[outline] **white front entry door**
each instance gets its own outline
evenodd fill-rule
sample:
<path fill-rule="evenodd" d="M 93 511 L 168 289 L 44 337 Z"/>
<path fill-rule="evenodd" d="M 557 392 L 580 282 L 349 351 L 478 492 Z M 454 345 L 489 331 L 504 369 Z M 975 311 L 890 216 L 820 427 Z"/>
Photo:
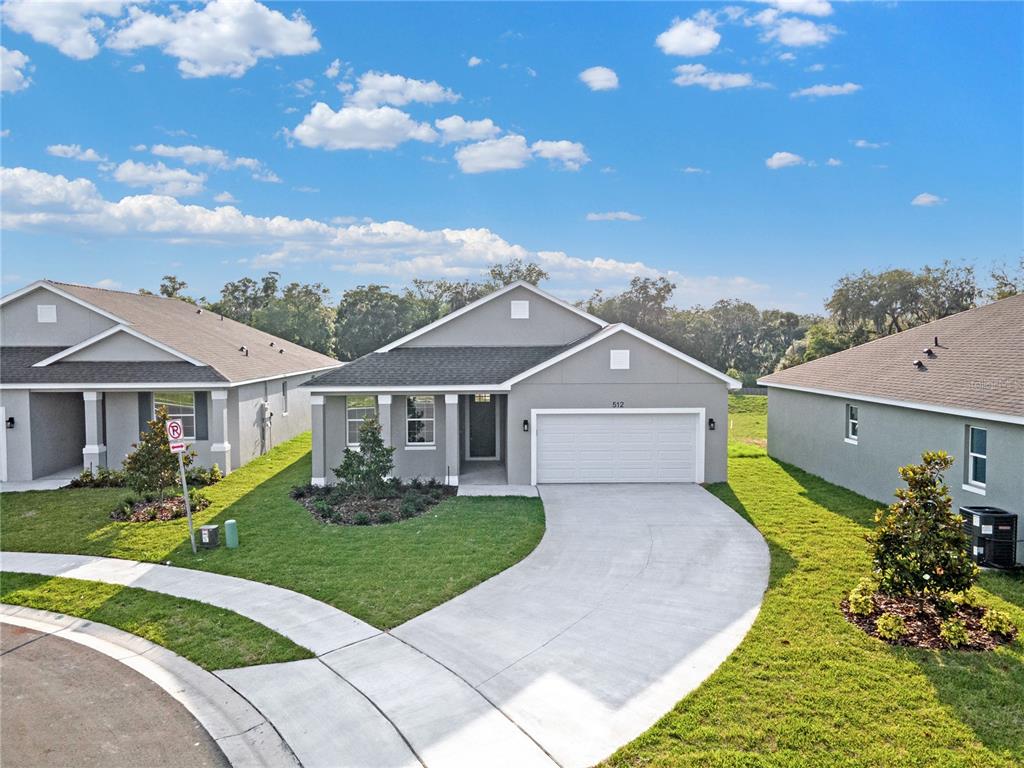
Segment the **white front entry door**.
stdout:
<path fill-rule="evenodd" d="M 704 454 L 703 409 L 627 409 L 567 410 L 539 410 L 534 412 L 534 483 L 685 483 L 702 482 Z"/>

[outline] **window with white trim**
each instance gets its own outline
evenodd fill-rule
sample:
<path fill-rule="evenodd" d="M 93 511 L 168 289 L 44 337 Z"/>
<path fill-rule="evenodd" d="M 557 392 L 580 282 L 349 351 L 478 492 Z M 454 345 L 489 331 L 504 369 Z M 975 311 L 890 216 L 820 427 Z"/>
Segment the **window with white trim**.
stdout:
<path fill-rule="evenodd" d="M 968 447 L 967 480 L 968 484 L 981 488 L 986 487 L 987 473 L 987 429 L 968 426 Z"/>
<path fill-rule="evenodd" d="M 610 369 L 615 370 L 628 370 L 630 367 L 630 350 L 612 349 L 610 352 Z"/>
<path fill-rule="evenodd" d="M 407 445 L 433 445 L 435 441 L 435 404 L 433 396 L 412 396 L 407 398 Z"/>
<path fill-rule="evenodd" d="M 846 406 L 846 430 L 845 435 L 847 440 L 851 442 L 858 442 L 859 436 L 859 407 L 848 403 Z"/>
<path fill-rule="evenodd" d="M 289 409 L 288 404 L 289 397 L 288 384 L 287 380 L 282 380 L 281 389 L 282 398 L 283 404 L 283 415 L 287 415 Z"/>
<path fill-rule="evenodd" d="M 57 323 L 57 310 L 56 305 L 41 304 L 37 306 L 37 323 Z"/>
<path fill-rule="evenodd" d="M 529 319 L 529 300 L 514 300 L 510 302 L 511 308 L 511 319 Z"/>
<path fill-rule="evenodd" d="M 183 438 L 188 439 L 195 439 L 196 431 L 195 404 L 195 393 L 191 391 L 164 391 L 166 392 L 153 392 L 154 419 L 158 408 L 163 407 L 167 408 L 168 419 L 181 419 L 183 428 Z"/>
<path fill-rule="evenodd" d="M 359 431 L 366 418 L 375 418 L 377 410 L 376 396 L 347 396 L 346 404 L 347 445 L 352 446 L 359 446 Z"/>

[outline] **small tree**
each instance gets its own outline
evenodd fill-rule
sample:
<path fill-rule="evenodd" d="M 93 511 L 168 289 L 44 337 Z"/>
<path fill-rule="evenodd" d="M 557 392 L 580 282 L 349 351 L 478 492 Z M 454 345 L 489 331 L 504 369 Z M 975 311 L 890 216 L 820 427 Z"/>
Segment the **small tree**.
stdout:
<path fill-rule="evenodd" d="M 877 530 L 867 538 L 874 546 L 874 566 L 881 592 L 889 595 L 920 598 L 945 592 L 960 593 L 969 589 L 979 573 L 968 552 L 969 543 L 960 518 L 953 510 L 948 487 L 944 484 L 943 473 L 953 465 L 953 460 L 945 451 L 922 453 L 922 463 L 900 467 L 899 472 L 908 487 L 895 490 L 897 501 L 886 510 L 876 512 Z"/>
<path fill-rule="evenodd" d="M 379 422 L 371 417 L 365 419 L 359 429 L 359 450 L 346 449 L 342 464 L 333 471 L 343 485 L 353 493 L 366 496 L 381 497 L 387 494 L 387 485 L 386 478 L 394 469 L 393 454 L 395 449 L 384 445 Z"/>
<path fill-rule="evenodd" d="M 166 408 L 161 406 L 157 409 L 154 419 L 147 422 L 149 428 L 140 434 L 139 442 L 133 444 L 133 450 L 126 458 L 123 463 L 126 485 L 139 494 L 156 493 L 163 499 L 165 490 L 177 483 L 178 469 L 178 462 L 175 454 L 171 453 L 164 426 L 168 416 Z M 196 455 L 194 451 L 186 451 L 182 457 L 186 468 L 190 465 Z"/>

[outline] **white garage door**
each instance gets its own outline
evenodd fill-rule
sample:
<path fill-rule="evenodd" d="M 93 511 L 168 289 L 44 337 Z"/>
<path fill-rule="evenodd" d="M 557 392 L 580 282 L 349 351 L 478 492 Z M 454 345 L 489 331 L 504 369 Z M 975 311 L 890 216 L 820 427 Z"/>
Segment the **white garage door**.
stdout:
<path fill-rule="evenodd" d="M 537 413 L 536 424 L 536 483 L 594 483 L 699 482 L 704 479 L 698 463 L 703 460 L 701 419 L 698 413 L 640 413 L 614 409 L 600 412 Z"/>

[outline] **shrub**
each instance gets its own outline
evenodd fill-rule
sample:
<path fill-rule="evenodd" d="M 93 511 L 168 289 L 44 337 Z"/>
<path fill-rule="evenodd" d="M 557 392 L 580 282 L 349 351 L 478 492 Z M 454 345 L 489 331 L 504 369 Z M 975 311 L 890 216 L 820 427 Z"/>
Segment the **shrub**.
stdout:
<path fill-rule="evenodd" d="M 876 621 L 876 631 L 879 637 L 886 640 L 896 642 L 907 633 L 907 628 L 904 619 L 900 616 L 896 614 L 884 613 Z"/>
<path fill-rule="evenodd" d="M 877 588 L 876 582 L 866 577 L 861 579 L 855 587 L 849 592 L 848 601 L 850 611 L 856 615 L 863 616 L 869 616 L 875 609 L 874 603 L 872 598 Z"/>
<path fill-rule="evenodd" d="M 385 446 L 381 434 L 381 428 L 376 419 L 366 418 L 359 429 L 359 450 L 346 449 L 342 464 L 333 470 L 342 485 L 356 494 L 378 498 L 387 497 L 390 485 L 386 479 L 394 467 L 393 458 L 394 448 Z"/>
<path fill-rule="evenodd" d="M 1008 636 L 1012 635 L 1016 631 L 1016 627 L 1009 614 L 1001 610 L 989 608 L 985 612 L 980 621 L 982 627 L 988 632 Z"/>
<path fill-rule="evenodd" d="M 371 525 L 371 519 L 369 514 L 365 512 L 360 512 L 355 515 L 353 520 L 356 525 Z"/>
<path fill-rule="evenodd" d="M 970 589 L 963 592 L 957 593 L 948 593 L 943 596 L 956 606 L 970 607 L 975 608 L 980 606 L 977 593 L 974 589 Z"/>
<path fill-rule="evenodd" d="M 896 502 L 876 514 L 877 529 L 868 537 L 874 548 L 874 565 L 881 591 L 889 595 L 921 598 L 945 592 L 962 593 L 969 589 L 977 577 L 978 569 L 968 554 L 968 541 L 959 516 L 952 511 L 952 502 L 948 488 L 943 481 L 943 473 L 952 466 L 953 460 L 944 451 L 922 453 L 922 463 L 900 467 L 899 472 L 908 487 L 896 489 Z"/>
<path fill-rule="evenodd" d="M 316 499 L 313 503 L 314 510 L 320 515 L 326 517 L 331 513 L 331 505 L 324 499 Z"/>
<path fill-rule="evenodd" d="M 165 431 L 164 423 L 168 417 L 167 409 L 161 405 L 157 410 L 154 419 L 148 422 L 148 429 L 141 433 L 139 441 L 133 445 L 133 450 L 126 458 L 123 465 L 126 485 L 137 493 L 155 493 L 162 499 L 166 490 L 178 482 L 178 459 L 170 450 Z M 195 452 L 190 450 L 181 455 L 186 468 L 191 465 L 195 457 Z"/>
<path fill-rule="evenodd" d="M 395 517 L 391 512 L 387 511 L 381 511 L 377 516 L 377 522 L 382 524 L 391 523 L 395 521 Z"/>
<path fill-rule="evenodd" d="M 186 478 L 189 485 L 204 486 L 212 485 L 223 479 L 223 475 L 218 465 L 215 462 L 210 469 L 197 465 L 193 465 L 186 470 Z"/>
<path fill-rule="evenodd" d="M 941 638 L 952 648 L 956 648 L 968 642 L 968 637 L 965 624 L 959 619 L 955 618 L 951 618 L 941 622 L 939 634 Z"/>
<path fill-rule="evenodd" d="M 86 469 L 68 484 L 71 488 L 81 488 L 85 487 L 98 488 L 125 487 L 125 474 L 121 471 L 100 466 L 94 473 L 91 469 Z"/>
<path fill-rule="evenodd" d="M 320 487 L 312 484 L 313 483 L 308 483 L 292 487 L 289 493 L 290 497 L 296 500 L 300 500 L 312 496 L 316 496 L 320 490 Z"/>

